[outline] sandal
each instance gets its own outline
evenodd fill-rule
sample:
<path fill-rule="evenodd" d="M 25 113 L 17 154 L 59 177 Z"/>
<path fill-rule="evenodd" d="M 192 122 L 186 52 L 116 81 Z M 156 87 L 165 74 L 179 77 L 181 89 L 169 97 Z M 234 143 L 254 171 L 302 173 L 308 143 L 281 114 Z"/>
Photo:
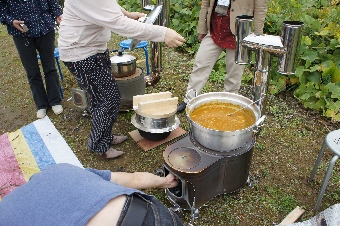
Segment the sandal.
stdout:
<path fill-rule="evenodd" d="M 115 149 L 111 148 L 109 150 L 104 153 L 102 153 L 102 157 L 107 158 L 115 158 L 120 156 L 125 153 L 123 151 L 119 151 Z"/>
<path fill-rule="evenodd" d="M 112 139 L 111 144 L 119 144 L 123 142 L 127 139 L 127 136 L 122 136 L 124 135 L 121 136 L 113 135 L 113 141 Z"/>

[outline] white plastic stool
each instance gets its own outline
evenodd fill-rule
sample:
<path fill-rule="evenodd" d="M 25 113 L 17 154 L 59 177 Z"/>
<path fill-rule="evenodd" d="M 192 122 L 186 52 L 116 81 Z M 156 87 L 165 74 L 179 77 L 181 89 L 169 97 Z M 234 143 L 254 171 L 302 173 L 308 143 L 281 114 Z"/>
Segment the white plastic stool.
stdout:
<path fill-rule="evenodd" d="M 317 199 L 316 204 L 314 208 L 314 214 L 317 212 L 320 205 L 326 189 L 331 173 L 335 163 L 338 159 L 340 156 L 340 128 L 339 130 L 331 131 L 325 138 L 321 148 L 319 154 L 309 178 L 308 182 L 312 181 L 315 175 L 323 154 L 326 147 L 334 153 L 334 155 L 330 161 L 329 164 L 326 174 L 323 181 L 322 186 Z"/>
<path fill-rule="evenodd" d="M 146 41 L 139 41 L 141 42 L 137 45 L 136 49 L 141 48 L 144 50 L 146 61 L 146 65 L 147 75 L 150 75 L 149 61 L 147 60 L 149 60 L 147 45 L 148 47 L 148 42 Z M 132 39 L 126 39 L 128 40 L 124 40 L 120 42 L 120 47 L 123 49 L 121 50 L 129 49 Z"/>
<path fill-rule="evenodd" d="M 64 80 L 62 72 L 59 61 L 59 52 L 58 48 L 55 48 L 54 52 L 54 56 L 56 61 L 59 73 L 60 78 L 63 83 Z M 60 83 L 60 88 L 59 86 L 61 98 L 65 98 L 64 97 L 63 91 L 61 85 Z M 40 59 L 40 55 L 38 54 L 37 58 Z"/>

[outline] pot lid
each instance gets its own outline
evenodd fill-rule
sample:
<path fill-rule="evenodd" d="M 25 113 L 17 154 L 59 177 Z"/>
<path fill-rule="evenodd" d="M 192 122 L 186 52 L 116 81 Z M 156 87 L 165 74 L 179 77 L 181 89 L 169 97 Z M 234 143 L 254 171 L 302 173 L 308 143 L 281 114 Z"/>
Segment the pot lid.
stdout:
<path fill-rule="evenodd" d="M 191 169 L 195 167 L 200 163 L 201 159 L 201 155 L 195 149 L 182 147 L 173 150 L 169 153 L 168 158 L 168 162 L 176 169 Z"/>
<path fill-rule="evenodd" d="M 123 53 L 123 50 L 118 50 L 118 54 L 110 58 L 111 63 L 114 64 L 125 63 L 129 63 L 129 64 L 134 62 L 136 61 L 136 57 L 132 55 L 125 53 Z"/>

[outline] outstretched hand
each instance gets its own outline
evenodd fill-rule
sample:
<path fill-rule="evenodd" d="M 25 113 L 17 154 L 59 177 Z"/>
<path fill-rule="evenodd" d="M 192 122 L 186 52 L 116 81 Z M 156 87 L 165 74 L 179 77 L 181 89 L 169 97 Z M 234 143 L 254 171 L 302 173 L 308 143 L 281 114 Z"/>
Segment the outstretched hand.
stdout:
<path fill-rule="evenodd" d="M 177 186 L 178 184 L 178 180 L 173 174 L 169 173 L 165 178 L 164 176 L 165 181 L 163 185 L 159 187 L 162 188 L 172 188 Z"/>
<path fill-rule="evenodd" d="M 165 36 L 165 40 L 164 41 L 167 46 L 172 47 L 177 47 L 183 45 L 183 44 L 186 40 L 179 34 L 175 31 L 173 29 L 167 28 Z"/>

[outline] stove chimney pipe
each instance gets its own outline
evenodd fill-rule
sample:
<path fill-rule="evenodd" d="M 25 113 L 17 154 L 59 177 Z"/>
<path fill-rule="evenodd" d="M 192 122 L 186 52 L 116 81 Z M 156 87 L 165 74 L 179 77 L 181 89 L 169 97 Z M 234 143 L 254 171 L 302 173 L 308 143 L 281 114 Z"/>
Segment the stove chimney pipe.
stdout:
<path fill-rule="evenodd" d="M 151 68 L 151 74 L 147 76 L 144 77 L 147 86 L 151 86 L 157 83 L 160 79 L 161 73 L 163 69 L 162 66 L 162 43 L 156 42 L 150 42 L 150 46 L 151 52 L 150 56 Z M 155 24 L 162 26 L 168 27 L 169 25 L 169 21 L 170 1 L 168 0 L 158 0 L 156 5 L 160 5 L 163 7 L 162 8 L 161 12 L 156 21 Z M 151 0 L 142 0 L 142 6 L 143 10 L 151 10 L 155 7 L 151 4 Z"/>
<path fill-rule="evenodd" d="M 266 102 L 266 97 L 268 85 L 270 65 L 273 56 L 278 57 L 279 61 L 277 71 L 282 74 L 287 75 L 294 74 L 295 72 L 301 38 L 301 31 L 304 23 L 297 21 L 284 21 L 282 25 L 282 37 L 263 34 L 264 35 L 255 35 L 253 32 L 253 18 L 249 16 L 238 16 L 236 19 L 236 45 L 235 62 L 239 64 L 250 64 L 250 56 L 251 52 L 255 53 L 255 62 L 254 67 L 255 67 L 253 83 L 253 101 L 256 102 L 261 112 L 261 116 L 265 114 Z"/>
<path fill-rule="evenodd" d="M 238 16 L 236 19 L 236 37 L 235 35 L 236 41 L 236 46 L 235 61 L 236 63 L 242 65 L 251 63 L 250 62 L 251 49 L 247 48 L 241 44 L 244 38 L 248 36 L 249 34 L 253 32 L 253 19 L 255 19 L 251 16 Z"/>
<path fill-rule="evenodd" d="M 283 45 L 285 48 L 285 53 L 282 54 L 279 58 L 279 62 L 277 70 L 280 74 L 290 75 L 295 73 L 298 55 L 299 46 L 301 39 L 301 33 L 303 24 L 302 22 L 294 21 L 284 21 L 282 25 L 282 33 L 281 37 Z"/>

